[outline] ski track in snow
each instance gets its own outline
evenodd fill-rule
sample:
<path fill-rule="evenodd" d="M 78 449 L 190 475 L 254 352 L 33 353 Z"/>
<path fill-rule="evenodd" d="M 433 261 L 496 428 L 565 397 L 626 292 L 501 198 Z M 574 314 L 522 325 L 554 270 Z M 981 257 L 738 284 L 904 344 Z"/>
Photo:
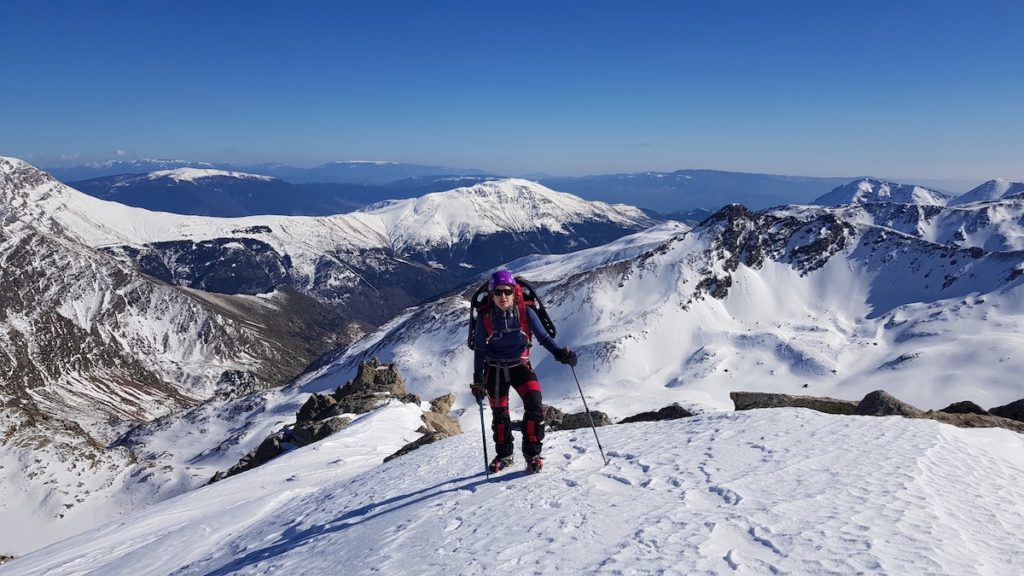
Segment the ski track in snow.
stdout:
<path fill-rule="evenodd" d="M 268 574 L 521 574 L 1015 574 L 1024 559 L 1024 438 L 1003 430 L 961 430 L 930 421 L 889 418 L 830 416 L 796 408 L 707 415 L 673 421 L 599 428 L 611 464 L 603 466 L 591 429 L 550 433 L 546 441 L 544 473 L 527 476 L 520 457 L 511 471 L 485 478 L 478 429 L 346 478 L 331 439 L 317 450 L 301 449 L 257 470 L 161 504 L 135 516 L 21 558 L 0 569 L 0 574 Z"/>

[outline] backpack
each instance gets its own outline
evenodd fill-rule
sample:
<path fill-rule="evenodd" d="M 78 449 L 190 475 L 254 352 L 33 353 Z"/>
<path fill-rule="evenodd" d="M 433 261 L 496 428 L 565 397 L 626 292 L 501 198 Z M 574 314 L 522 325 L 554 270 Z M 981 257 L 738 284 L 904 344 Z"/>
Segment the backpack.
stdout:
<path fill-rule="evenodd" d="M 532 285 L 520 276 L 516 276 L 515 297 L 515 302 L 518 309 L 521 329 L 529 341 L 533 338 L 527 317 L 526 306 L 533 308 L 545 329 L 553 339 L 556 335 L 556 329 L 543 304 Z M 489 337 L 493 329 L 490 315 L 492 304 L 488 287 L 489 282 L 485 281 L 474 293 L 470 299 L 470 313 L 467 344 L 471 350 L 475 350 L 475 330 L 476 320 L 478 316 L 482 317 L 485 331 Z"/>

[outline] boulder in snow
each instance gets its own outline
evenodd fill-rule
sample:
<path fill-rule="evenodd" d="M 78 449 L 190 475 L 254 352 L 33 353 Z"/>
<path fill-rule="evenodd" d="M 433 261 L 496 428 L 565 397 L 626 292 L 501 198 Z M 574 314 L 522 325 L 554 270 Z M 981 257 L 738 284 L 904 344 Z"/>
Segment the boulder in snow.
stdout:
<path fill-rule="evenodd" d="M 796 407 L 806 408 L 826 413 L 835 414 L 851 415 L 856 413 L 858 402 L 825 397 L 819 397 L 769 393 L 734 391 L 729 394 L 737 411 L 763 408 Z"/>
<path fill-rule="evenodd" d="M 876 390 L 866 395 L 857 406 L 856 415 L 877 416 L 888 416 L 895 415 L 914 418 L 922 417 L 925 412 L 911 405 L 896 398 L 890 394 L 882 390 Z"/>
<path fill-rule="evenodd" d="M 654 411 L 644 412 L 622 419 L 619 424 L 642 422 L 647 422 L 669 420 L 694 416 L 694 413 L 682 407 L 676 403 Z"/>
<path fill-rule="evenodd" d="M 587 428 L 591 426 L 591 421 L 586 412 L 580 412 L 572 414 L 568 414 L 552 406 L 545 406 L 546 417 L 546 422 L 549 429 L 553 431 L 558 430 L 569 430 Z M 604 426 L 613 424 L 613 422 L 607 414 L 599 411 L 591 411 L 594 426 Z"/>

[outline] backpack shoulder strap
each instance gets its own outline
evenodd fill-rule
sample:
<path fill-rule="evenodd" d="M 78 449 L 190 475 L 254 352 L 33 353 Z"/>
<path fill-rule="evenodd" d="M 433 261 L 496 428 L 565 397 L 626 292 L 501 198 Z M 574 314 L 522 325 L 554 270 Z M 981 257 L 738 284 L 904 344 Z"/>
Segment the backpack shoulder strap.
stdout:
<path fill-rule="evenodd" d="M 517 285 L 515 290 L 516 294 L 516 304 L 518 308 L 519 321 L 521 330 L 526 337 L 528 343 L 532 338 L 532 332 L 530 328 L 527 313 L 527 306 L 533 307 L 532 303 L 526 301 L 523 288 L 519 285 Z"/>
<path fill-rule="evenodd" d="M 490 316 L 490 301 L 488 287 L 488 283 L 484 282 L 473 294 L 470 298 L 470 313 L 467 344 L 471 350 L 475 350 L 475 328 L 478 315 L 482 315 L 482 320 L 488 335 L 493 331 L 493 322 Z"/>

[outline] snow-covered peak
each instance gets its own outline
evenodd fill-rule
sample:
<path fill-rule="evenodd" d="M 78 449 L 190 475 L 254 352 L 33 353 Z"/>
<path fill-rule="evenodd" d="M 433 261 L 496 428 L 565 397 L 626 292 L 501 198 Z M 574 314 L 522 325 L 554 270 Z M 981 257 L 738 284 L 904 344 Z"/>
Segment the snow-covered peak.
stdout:
<path fill-rule="evenodd" d="M 146 179 L 153 180 L 164 178 L 169 178 L 177 181 L 194 182 L 201 179 L 215 177 L 226 177 L 249 180 L 273 181 L 275 178 L 268 176 L 239 172 L 211 169 L 189 168 L 176 168 L 178 169 L 156 171 L 146 175 Z"/>
<path fill-rule="evenodd" d="M 21 170 L 31 167 L 28 163 L 18 158 L 2 156 L 0 156 L 0 174 L 9 174 L 17 170 Z"/>
<path fill-rule="evenodd" d="M 863 178 L 839 187 L 816 199 L 813 204 L 832 206 L 852 204 L 883 203 L 894 203 L 924 205 L 934 205 L 945 206 L 948 201 L 948 196 L 940 192 L 914 185 L 899 184 L 871 178 Z"/>
<path fill-rule="evenodd" d="M 471 186 L 422 196 L 414 199 L 382 202 L 368 207 L 359 212 L 381 218 L 397 246 L 409 243 L 430 244 L 447 244 L 478 234 L 487 234 L 501 231 L 514 233 L 543 229 L 558 233 L 565 232 L 565 223 L 589 220 L 612 222 L 617 224 L 636 225 L 649 222 L 649 218 L 640 210 L 634 207 L 587 201 L 570 194 L 557 192 L 537 183 L 521 179 L 504 179 L 484 182 Z"/>
<path fill-rule="evenodd" d="M 960 205 L 973 202 L 997 200 L 1024 195 L 1024 183 L 1011 181 L 1006 179 L 995 179 L 988 181 L 964 194 L 953 199 L 949 203 L 949 205 Z"/>

